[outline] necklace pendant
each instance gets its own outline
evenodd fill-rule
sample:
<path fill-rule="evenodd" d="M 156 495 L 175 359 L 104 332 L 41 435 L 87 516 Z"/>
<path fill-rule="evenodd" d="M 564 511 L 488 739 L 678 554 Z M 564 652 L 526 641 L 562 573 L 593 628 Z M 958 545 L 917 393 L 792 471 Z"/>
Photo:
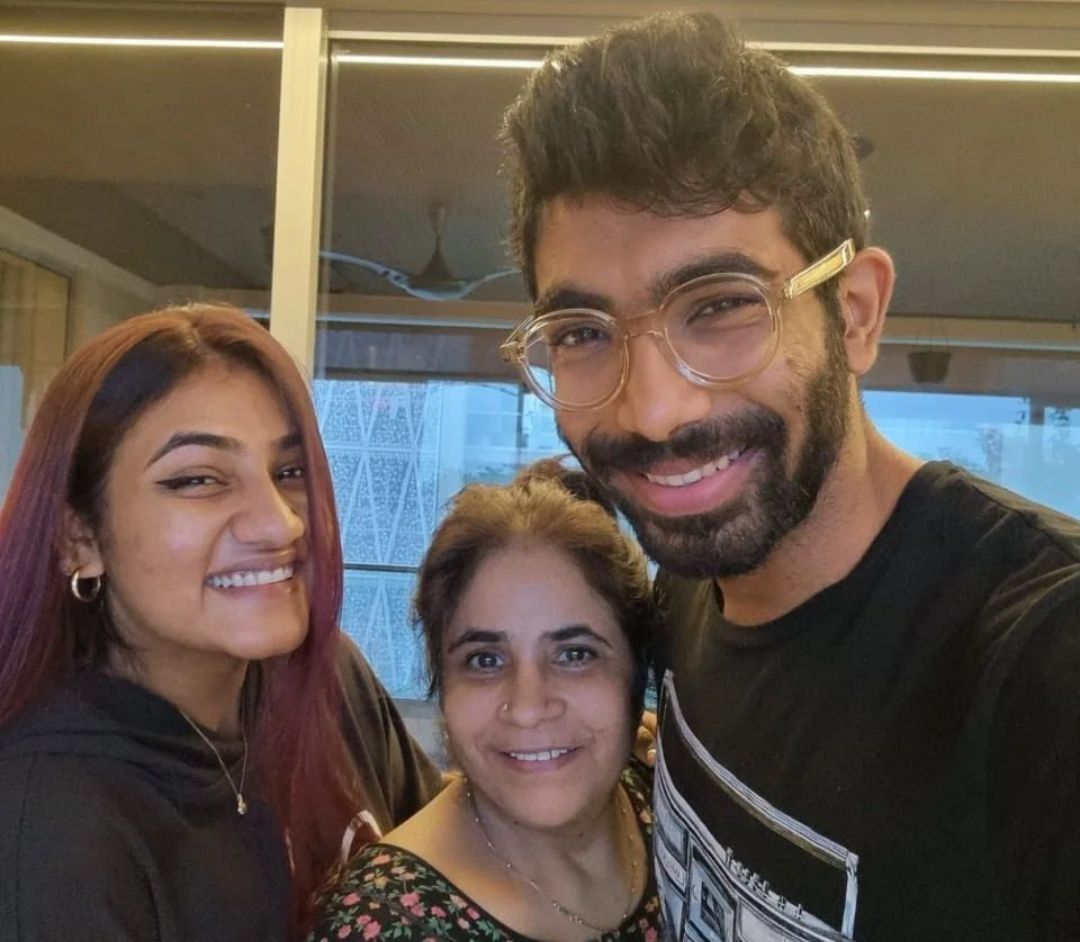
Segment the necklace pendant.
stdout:
<path fill-rule="evenodd" d="M 242 816 L 246 814 L 248 807 L 246 802 L 242 795 L 238 793 L 237 798 L 237 813 Z"/>

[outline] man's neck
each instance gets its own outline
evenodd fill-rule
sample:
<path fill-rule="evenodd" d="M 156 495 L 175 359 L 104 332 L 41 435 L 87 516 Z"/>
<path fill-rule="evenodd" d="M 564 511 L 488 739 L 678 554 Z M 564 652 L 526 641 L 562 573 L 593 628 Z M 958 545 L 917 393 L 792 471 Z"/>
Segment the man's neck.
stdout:
<path fill-rule="evenodd" d="M 893 511 L 903 489 L 920 465 L 920 461 L 889 444 L 867 420 L 855 423 L 842 452 L 822 488 L 814 508 L 808 518 L 781 541 L 762 566 L 748 574 L 716 580 L 723 595 L 725 618 L 732 623 L 749 626 L 767 623 L 793 610 L 823 589 L 845 578 L 863 557 Z"/>

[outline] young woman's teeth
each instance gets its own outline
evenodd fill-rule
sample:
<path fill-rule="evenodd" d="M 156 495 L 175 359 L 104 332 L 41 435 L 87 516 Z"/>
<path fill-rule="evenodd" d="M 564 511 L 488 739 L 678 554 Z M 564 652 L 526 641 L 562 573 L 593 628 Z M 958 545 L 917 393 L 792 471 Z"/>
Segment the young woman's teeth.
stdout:
<path fill-rule="evenodd" d="M 645 477 L 653 483 L 669 487 L 680 487 L 695 483 L 725 469 L 742 454 L 744 449 L 740 448 L 734 452 L 682 474 L 670 475 L 661 475 L 645 473 Z"/>
<path fill-rule="evenodd" d="M 509 755 L 516 760 L 528 762 L 536 762 L 549 761 L 560 757 L 570 752 L 570 748 L 564 748 L 535 752 L 510 752 Z"/>
<path fill-rule="evenodd" d="M 212 576 L 208 578 L 207 583 L 211 587 L 223 589 L 242 587 L 262 586 L 281 582 L 292 578 L 294 571 L 294 567 L 290 565 L 281 567 L 271 570 L 247 571 Z"/>

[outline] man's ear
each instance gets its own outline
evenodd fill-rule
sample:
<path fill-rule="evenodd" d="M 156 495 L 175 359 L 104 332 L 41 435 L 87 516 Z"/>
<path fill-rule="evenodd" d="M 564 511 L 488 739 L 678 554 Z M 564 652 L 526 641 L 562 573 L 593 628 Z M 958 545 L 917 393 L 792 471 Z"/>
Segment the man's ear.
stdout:
<path fill-rule="evenodd" d="M 105 569 L 98 538 L 87 520 L 68 506 L 64 509 L 59 550 L 64 572 L 69 575 L 79 569 L 80 578 L 90 579 L 104 575 Z"/>
<path fill-rule="evenodd" d="M 894 267 L 890 256 L 881 248 L 869 247 L 859 251 L 840 278 L 839 299 L 845 327 L 844 340 L 849 368 L 856 376 L 862 376 L 869 371 L 875 362 L 895 279 Z"/>

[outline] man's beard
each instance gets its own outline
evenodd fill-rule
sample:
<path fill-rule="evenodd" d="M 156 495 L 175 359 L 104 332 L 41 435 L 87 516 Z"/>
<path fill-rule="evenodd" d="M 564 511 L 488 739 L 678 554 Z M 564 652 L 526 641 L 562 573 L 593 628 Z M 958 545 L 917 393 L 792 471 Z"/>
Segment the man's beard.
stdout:
<path fill-rule="evenodd" d="M 721 578 L 749 573 L 762 565 L 779 542 L 803 522 L 812 511 L 831 468 L 835 464 L 848 431 L 849 379 L 843 347 L 836 351 L 837 338 L 831 338 L 825 367 L 807 384 L 803 404 L 807 433 L 790 476 L 785 463 L 790 437 L 786 422 L 776 413 L 762 406 L 751 406 L 735 414 L 686 426 L 665 442 L 655 442 L 636 434 L 618 439 L 591 432 L 577 449 L 570 447 L 584 467 L 605 487 L 630 523 L 647 554 L 669 572 L 692 578 Z M 739 451 L 757 451 L 755 465 L 741 492 L 718 509 L 695 515 L 665 517 L 643 508 L 616 488 L 611 480 L 616 472 L 638 473 L 663 460 L 694 459 L 702 464 Z"/>

